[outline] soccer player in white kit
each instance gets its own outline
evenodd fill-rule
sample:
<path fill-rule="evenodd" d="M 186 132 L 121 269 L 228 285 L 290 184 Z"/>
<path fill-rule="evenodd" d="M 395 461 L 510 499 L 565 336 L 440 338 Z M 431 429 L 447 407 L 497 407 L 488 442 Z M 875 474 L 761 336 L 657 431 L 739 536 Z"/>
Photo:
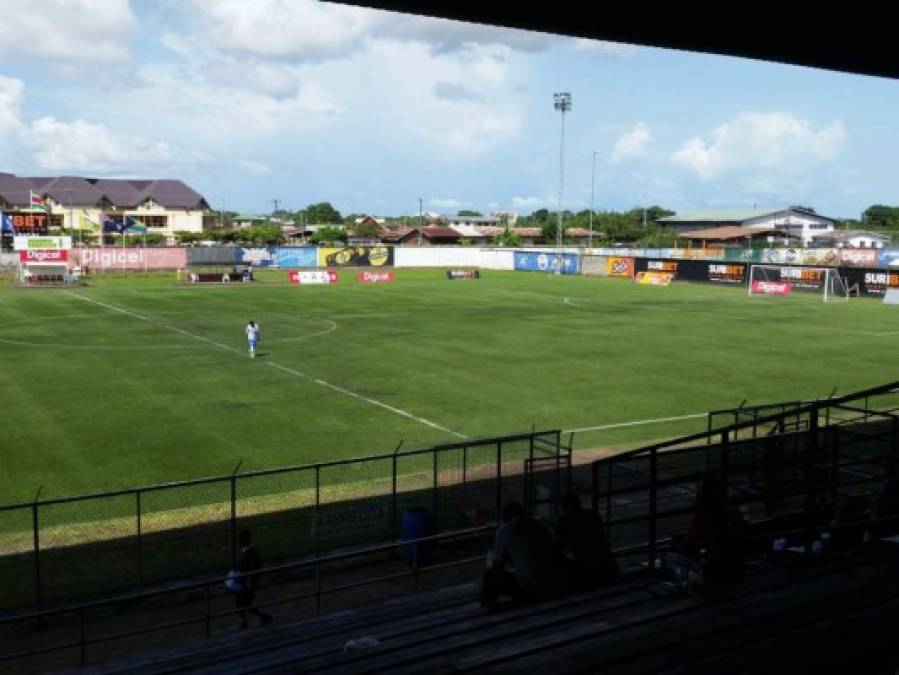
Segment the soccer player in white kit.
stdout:
<path fill-rule="evenodd" d="M 248 342 L 249 354 L 251 358 L 255 358 L 255 349 L 259 339 L 260 329 L 258 325 L 252 320 L 246 326 L 245 331 Z"/>

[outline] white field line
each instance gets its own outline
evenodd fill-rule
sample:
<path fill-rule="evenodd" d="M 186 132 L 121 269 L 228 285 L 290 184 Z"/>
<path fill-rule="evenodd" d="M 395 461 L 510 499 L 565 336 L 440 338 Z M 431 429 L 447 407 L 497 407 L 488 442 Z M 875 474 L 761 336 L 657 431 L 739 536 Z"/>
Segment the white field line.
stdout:
<path fill-rule="evenodd" d="M 431 421 L 377 400 L 367 397 L 320 379 L 314 378 L 299 371 L 292 369 L 271 361 L 268 361 L 267 365 L 301 378 L 310 380 L 319 385 L 368 403 L 382 408 L 394 413 L 463 439 L 467 437 L 464 435 L 442 426 Z"/>
<path fill-rule="evenodd" d="M 468 437 L 462 434 L 406 411 L 319 379 L 310 376 L 297 370 L 289 368 L 272 361 L 266 361 L 267 365 L 281 371 L 312 382 L 335 391 L 365 402 L 433 428 L 463 439 Z M 171 325 L 163 324 L 165 328 L 239 355 L 245 357 L 243 351 Z M 68 291 L 64 292 L 78 299 L 98 305 L 114 311 L 129 315 L 144 321 L 151 322 L 149 318 L 97 300 Z"/>
<path fill-rule="evenodd" d="M 690 419 L 694 419 L 702 417 L 706 417 L 708 413 L 698 413 L 687 415 L 649 419 L 610 424 L 566 430 L 562 433 L 574 433 L 590 431 L 604 430 L 652 424 L 671 421 L 676 421 Z"/>

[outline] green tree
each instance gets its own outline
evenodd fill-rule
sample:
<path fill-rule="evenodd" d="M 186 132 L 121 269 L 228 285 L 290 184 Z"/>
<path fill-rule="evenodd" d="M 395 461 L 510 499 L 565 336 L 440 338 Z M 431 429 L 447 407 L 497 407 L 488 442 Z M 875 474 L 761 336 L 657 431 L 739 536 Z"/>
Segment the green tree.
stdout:
<path fill-rule="evenodd" d="M 867 226 L 877 228 L 892 228 L 899 227 L 899 207 L 894 207 L 878 204 L 874 204 L 864 211 L 862 215 L 863 221 Z"/>
<path fill-rule="evenodd" d="M 321 243 L 339 241 L 345 242 L 347 238 L 346 232 L 344 229 L 331 227 L 322 227 L 310 236 L 310 240 L 316 243 Z"/>
<path fill-rule="evenodd" d="M 189 244 L 196 243 L 208 238 L 211 232 L 201 232 L 177 231 L 173 233 L 178 244 Z"/>
<path fill-rule="evenodd" d="M 480 217 L 483 215 L 480 212 L 471 210 L 461 210 L 457 212 L 457 216 L 467 217 Z"/>
<path fill-rule="evenodd" d="M 272 245 L 281 243 L 285 240 L 279 226 L 271 224 L 264 224 L 236 230 L 235 240 L 243 244 Z"/>
<path fill-rule="evenodd" d="M 558 223 L 557 219 L 551 219 L 543 223 L 541 227 L 542 236 L 544 243 L 551 245 L 557 243 Z M 562 240 L 565 241 L 566 232 L 568 228 L 567 224 L 563 222 L 562 229 Z"/>
<path fill-rule="evenodd" d="M 353 226 L 353 232 L 355 237 L 369 239 L 378 239 L 382 232 L 382 226 L 375 222 L 364 222 Z"/>
<path fill-rule="evenodd" d="M 308 224 L 343 224 L 343 219 L 340 213 L 328 202 L 323 202 L 308 205 L 305 210 L 305 222 Z"/>
<path fill-rule="evenodd" d="M 521 245 L 521 239 L 519 235 L 507 226 L 506 226 L 503 232 L 495 237 L 494 243 L 501 246 L 516 247 Z"/>
<path fill-rule="evenodd" d="M 535 211 L 531 214 L 531 218 L 535 221 L 539 223 L 544 222 L 548 220 L 550 215 L 548 210 L 544 208 Z"/>

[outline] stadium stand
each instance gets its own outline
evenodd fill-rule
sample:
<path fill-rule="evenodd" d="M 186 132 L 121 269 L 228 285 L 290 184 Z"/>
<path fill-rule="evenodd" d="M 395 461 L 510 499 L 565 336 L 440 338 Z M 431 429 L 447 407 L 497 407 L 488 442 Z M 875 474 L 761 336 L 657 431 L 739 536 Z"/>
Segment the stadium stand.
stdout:
<path fill-rule="evenodd" d="M 593 462 L 592 504 L 610 527 L 610 539 L 623 573 L 618 583 L 602 589 L 559 596 L 543 602 L 488 611 L 477 604 L 477 583 L 442 582 L 412 596 L 389 586 L 386 598 L 364 592 L 371 584 L 412 577 L 418 589 L 421 574 L 463 564 L 483 571 L 483 556 L 472 555 L 471 538 L 489 536 L 492 526 L 421 539 L 420 544 L 440 545 L 425 568 L 414 557 L 411 569 L 383 574 L 383 569 L 356 569 L 357 578 L 339 589 L 360 594 L 354 606 L 322 611 L 318 617 L 296 620 L 286 610 L 302 598 L 321 606 L 321 560 L 313 583 L 319 592 L 281 601 L 280 622 L 270 628 L 236 633 L 233 606 L 218 605 L 209 615 L 209 587 L 220 587 L 222 579 L 181 589 L 206 602 L 206 638 L 178 644 L 160 635 L 203 620 L 202 615 L 121 632 L 131 610 L 160 592 L 111 600 L 29 617 L 66 623 L 63 615 L 80 616 L 80 637 L 63 648 L 76 652 L 99 673 L 523 672 L 527 671 L 636 673 L 729 672 L 893 672 L 899 661 L 899 647 L 894 643 L 899 593 L 895 472 L 899 446 L 899 408 L 891 407 L 899 386 L 897 382 L 850 395 L 795 405 L 768 406 L 769 415 L 751 415 L 744 421 Z M 685 589 L 665 580 L 663 562 L 691 521 L 697 505 L 697 484 L 710 476 L 727 488 L 727 506 L 740 509 L 745 521 L 745 580 L 730 588 Z M 105 652 L 106 643 L 156 634 L 164 647 L 155 653 L 139 640 L 122 652 Z M 85 614 L 100 611 L 109 633 L 98 632 L 93 624 L 85 641 Z M 409 541 L 341 555 L 350 558 L 405 545 Z M 274 577 L 288 565 L 262 571 Z M 211 632 L 210 619 L 227 621 Z"/>

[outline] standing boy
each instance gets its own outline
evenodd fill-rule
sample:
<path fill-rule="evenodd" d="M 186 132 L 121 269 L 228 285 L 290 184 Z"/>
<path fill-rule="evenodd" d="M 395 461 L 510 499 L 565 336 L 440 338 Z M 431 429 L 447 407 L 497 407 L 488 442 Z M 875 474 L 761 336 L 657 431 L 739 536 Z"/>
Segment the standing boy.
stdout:
<path fill-rule="evenodd" d="M 249 354 L 251 358 L 255 358 L 255 349 L 259 339 L 260 330 L 258 325 L 252 320 L 246 325 L 245 332 L 247 337 L 248 343 Z"/>

